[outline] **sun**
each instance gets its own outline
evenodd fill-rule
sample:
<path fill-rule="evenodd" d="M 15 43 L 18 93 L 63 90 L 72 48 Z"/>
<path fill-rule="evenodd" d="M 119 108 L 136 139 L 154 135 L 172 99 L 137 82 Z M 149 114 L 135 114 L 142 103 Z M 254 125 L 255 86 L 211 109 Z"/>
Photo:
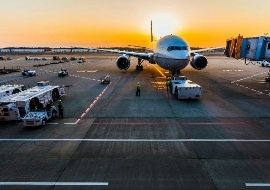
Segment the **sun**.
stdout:
<path fill-rule="evenodd" d="M 176 20 L 171 16 L 170 15 L 162 14 L 158 14 L 160 15 L 156 15 L 152 20 L 152 24 L 153 32 L 154 37 L 156 40 L 164 36 L 172 34 L 175 34 L 177 26 Z"/>

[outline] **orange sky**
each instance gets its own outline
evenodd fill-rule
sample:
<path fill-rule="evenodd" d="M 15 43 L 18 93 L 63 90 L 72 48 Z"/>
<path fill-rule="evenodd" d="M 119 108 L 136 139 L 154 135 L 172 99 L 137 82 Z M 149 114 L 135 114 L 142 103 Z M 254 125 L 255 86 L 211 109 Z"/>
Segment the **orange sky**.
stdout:
<path fill-rule="evenodd" d="M 151 1 L 139 0 L 135 1 L 113 0 L 22 0 L 4 0 L 0 2 L 1 9 L 0 16 L 0 47 L 37 46 L 64 47 L 76 46 L 87 47 L 103 47 L 135 45 L 148 46 L 150 42 L 150 21 L 153 20 L 153 30 L 156 40 L 167 34 L 175 34 L 184 38 L 191 46 L 202 47 L 224 46 L 227 39 L 241 34 L 246 37 L 263 35 L 268 32 L 270 33 L 269 14 L 270 1 L 266 0 L 199 0 L 159 0 Z"/>

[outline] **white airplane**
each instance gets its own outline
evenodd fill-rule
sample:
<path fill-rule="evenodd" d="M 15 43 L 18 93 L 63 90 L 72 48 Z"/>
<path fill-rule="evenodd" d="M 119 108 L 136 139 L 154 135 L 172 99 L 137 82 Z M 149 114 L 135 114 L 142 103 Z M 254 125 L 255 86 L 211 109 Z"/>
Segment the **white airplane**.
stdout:
<path fill-rule="evenodd" d="M 140 53 L 124 51 L 104 49 L 99 49 L 97 50 L 115 53 L 124 54 L 117 58 L 116 62 L 116 66 L 121 70 L 127 70 L 130 66 L 130 56 L 138 57 L 138 65 L 136 66 L 136 70 L 143 70 L 142 62 L 145 60 L 149 61 L 149 63 L 158 65 L 162 68 L 170 71 L 172 75 L 177 74 L 179 75 L 181 70 L 183 69 L 190 63 L 193 68 L 199 70 L 203 69 L 207 66 L 208 62 L 206 58 L 202 55 L 197 53 L 200 52 L 219 49 L 224 47 L 211 48 L 195 50 L 191 51 L 189 46 L 187 42 L 183 39 L 175 35 L 167 35 L 158 40 L 156 44 L 155 50 L 151 53 Z M 151 42 L 153 41 L 152 26 L 152 20 L 151 23 Z"/>

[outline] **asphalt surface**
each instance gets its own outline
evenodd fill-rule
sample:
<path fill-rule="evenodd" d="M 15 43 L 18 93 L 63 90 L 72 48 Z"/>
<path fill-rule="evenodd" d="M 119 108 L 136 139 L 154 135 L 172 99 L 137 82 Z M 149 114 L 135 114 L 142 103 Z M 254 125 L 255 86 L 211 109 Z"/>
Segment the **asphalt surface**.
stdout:
<path fill-rule="evenodd" d="M 45 127 L 27 128 L 17 122 L 0 122 L 0 189 L 115 189 L 146 190 L 169 189 L 270 189 L 270 83 L 264 81 L 263 77 L 267 75 L 268 68 L 264 68 L 258 65 L 245 65 L 243 60 L 235 60 L 220 56 L 208 56 L 209 64 L 204 70 L 198 71 L 189 66 L 182 71 L 189 79 L 202 86 L 202 97 L 198 100 L 178 100 L 166 90 L 164 75 L 168 75 L 165 70 L 144 61 L 144 71 L 135 71 L 137 60 L 132 58 L 130 68 L 126 71 L 119 71 L 114 63 L 118 55 L 106 54 L 84 55 L 86 62 L 82 63 L 71 62 L 32 68 L 34 64 L 52 61 L 25 61 L 23 56 L 17 56 L 11 61 L 0 61 L 0 67 L 15 67 L 36 69 L 37 76 L 31 77 L 24 77 L 19 73 L 4 74 L 0 75 L 0 84 L 23 84 L 29 87 L 35 86 L 37 81 L 44 80 L 50 80 L 52 85 L 65 85 L 66 94 L 62 99 L 64 107 L 64 118 L 51 120 Z M 99 78 L 105 75 L 111 75 L 111 84 L 101 84 Z M 62 78 L 56 75 L 60 68 L 68 70 L 69 75 Z M 135 96 L 136 83 L 141 82 L 141 97 Z"/>

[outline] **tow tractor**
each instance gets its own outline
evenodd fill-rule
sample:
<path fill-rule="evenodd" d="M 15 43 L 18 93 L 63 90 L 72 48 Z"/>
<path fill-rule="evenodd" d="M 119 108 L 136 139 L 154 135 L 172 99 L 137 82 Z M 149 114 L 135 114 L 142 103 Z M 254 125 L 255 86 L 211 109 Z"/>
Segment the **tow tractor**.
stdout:
<path fill-rule="evenodd" d="M 23 70 L 22 73 L 23 76 L 36 76 L 36 71 L 34 70 Z"/>
<path fill-rule="evenodd" d="M 109 84 L 110 82 L 110 75 L 106 75 L 101 78 L 100 79 L 100 80 L 102 84 L 107 83 Z"/>
<path fill-rule="evenodd" d="M 22 122 L 24 126 L 34 127 L 35 126 L 45 126 L 47 121 L 53 118 L 57 117 L 57 111 L 55 107 L 56 106 L 51 106 L 51 107 L 44 110 L 45 109 L 37 109 L 33 111 L 31 111 L 26 115 L 22 118 Z"/>
<path fill-rule="evenodd" d="M 188 80 L 186 76 L 172 76 L 171 79 L 171 91 L 177 98 L 178 99 L 199 99 L 201 96 L 201 86 L 195 83 L 190 80 Z"/>
<path fill-rule="evenodd" d="M 67 76 L 68 75 L 68 71 L 66 70 L 61 69 L 58 73 L 59 78 L 60 77 Z"/>

